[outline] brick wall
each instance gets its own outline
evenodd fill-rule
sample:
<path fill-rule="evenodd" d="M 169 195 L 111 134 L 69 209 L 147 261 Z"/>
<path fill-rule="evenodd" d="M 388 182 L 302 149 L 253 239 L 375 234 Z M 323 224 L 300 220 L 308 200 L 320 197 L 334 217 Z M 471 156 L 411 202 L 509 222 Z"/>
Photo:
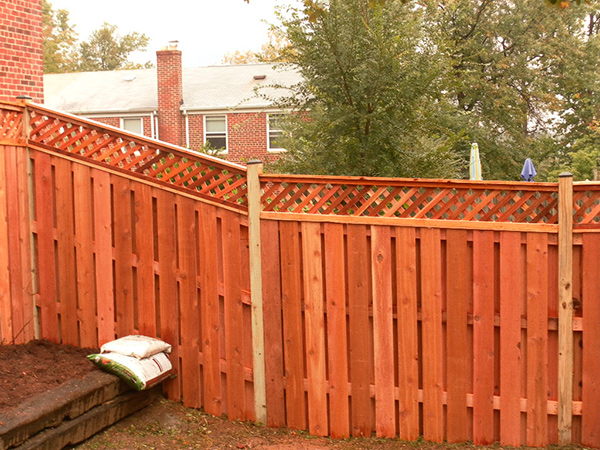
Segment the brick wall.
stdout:
<path fill-rule="evenodd" d="M 42 0 L 1 0 L 0 5 L 0 100 L 14 101 L 17 96 L 26 95 L 32 98 L 35 102 L 43 103 L 43 65 L 42 42 Z"/>
<path fill-rule="evenodd" d="M 175 45 L 168 48 L 157 51 L 158 117 L 159 136 L 160 140 L 177 145 L 185 145 L 183 133 L 183 117 L 180 111 L 180 106 L 183 100 L 182 77 L 182 64 L 181 51 L 177 50 Z"/>
<path fill-rule="evenodd" d="M 234 113 L 228 115 L 228 139 L 229 149 L 228 160 L 235 162 L 246 162 L 252 159 L 257 158 L 264 160 L 267 154 L 267 125 L 265 113 Z"/>

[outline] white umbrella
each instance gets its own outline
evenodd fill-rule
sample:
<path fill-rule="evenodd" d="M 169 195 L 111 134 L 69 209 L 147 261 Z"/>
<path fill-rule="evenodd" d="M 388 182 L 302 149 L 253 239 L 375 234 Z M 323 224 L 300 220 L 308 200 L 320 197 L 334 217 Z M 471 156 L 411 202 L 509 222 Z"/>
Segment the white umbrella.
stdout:
<path fill-rule="evenodd" d="M 478 145 L 475 141 L 471 146 L 470 163 L 470 180 L 482 180 L 481 169 L 481 164 Z"/>

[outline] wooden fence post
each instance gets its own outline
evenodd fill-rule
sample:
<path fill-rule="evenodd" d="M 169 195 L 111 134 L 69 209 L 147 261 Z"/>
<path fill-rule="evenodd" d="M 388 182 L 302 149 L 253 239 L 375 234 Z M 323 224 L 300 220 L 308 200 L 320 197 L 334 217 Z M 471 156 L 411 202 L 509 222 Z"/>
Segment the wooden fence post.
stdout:
<path fill-rule="evenodd" d="M 573 388 L 573 303 L 572 299 L 573 225 L 573 175 L 566 172 L 560 174 L 558 192 L 558 213 L 559 217 L 558 226 L 558 256 L 559 260 L 558 275 L 558 297 L 559 301 L 558 338 L 559 353 L 558 358 L 558 441 L 559 445 L 566 445 L 572 442 L 572 410 Z"/>
<path fill-rule="evenodd" d="M 248 210 L 250 282 L 251 295 L 252 326 L 254 399 L 256 422 L 265 424 L 267 419 L 266 393 L 265 351 L 263 307 L 262 272 L 261 245 L 260 214 L 262 208 L 260 182 L 259 177 L 263 167 L 261 160 L 250 160 L 247 165 L 247 188 Z"/>

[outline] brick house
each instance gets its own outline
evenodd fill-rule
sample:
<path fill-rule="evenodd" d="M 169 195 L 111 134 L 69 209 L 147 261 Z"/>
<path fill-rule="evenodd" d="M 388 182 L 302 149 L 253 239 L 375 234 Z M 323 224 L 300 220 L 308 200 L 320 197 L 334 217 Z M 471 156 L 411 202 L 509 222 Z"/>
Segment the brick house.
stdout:
<path fill-rule="evenodd" d="M 42 12 L 41 0 L 1 0 L 0 5 L 0 100 L 14 101 L 15 97 L 25 95 L 30 97 L 36 102 L 42 102 L 44 97 L 42 77 L 43 71 L 42 38 Z"/>
<path fill-rule="evenodd" d="M 90 72 L 44 75 L 45 103 L 49 107 L 85 117 L 194 150 L 209 142 L 212 147 L 225 149 L 219 156 L 235 162 L 243 162 L 256 157 L 266 161 L 274 159 L 283 150 L 277 146 L 276 138 L 280 132 L 275 121 L 282 111 L 273 108 L 270 102 L 256 95 L 255 88 L 260 86 L 279 85 L 288 86 L 298 82 L 301 76 L 294 70 L 276 68 L 274 64 L 231 65 L 190 68 L 182 68 L 181 53 L 173 43 L 167 48 L 157 51 L 157 69 L 125 70 L 106 72 Z M 274 89 L 263 88 L 274 94 Z"/>

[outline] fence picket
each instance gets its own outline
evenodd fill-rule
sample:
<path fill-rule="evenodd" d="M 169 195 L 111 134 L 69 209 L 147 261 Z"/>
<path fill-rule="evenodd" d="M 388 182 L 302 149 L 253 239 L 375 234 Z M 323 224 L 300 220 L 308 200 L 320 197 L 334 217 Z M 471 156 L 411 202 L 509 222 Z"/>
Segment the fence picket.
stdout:
<path fill-rule="evenodd" d="M 201 292 L 200 303 L 201 331 L 201 345 L 203 360 L 202 372 L 203 376 L 203 390 L 204 398 L 203 403 L 205 410 L 211 414 L 218 415 L 222 414 L 222 404 L 220 358 L 220 316 L 218 278 L 218 266 L 215 262 L 218 252 L 216 236 L 218 237 L 216 209 L 211 205 L 197 204 L 201 226 L 199 243 Z"/>
<path fill-rule="evenodd" d="M 547 236 L 542 234 L 528 234 L 527 239 L 527 350 L 527 445 L 532 446 L 543 447 L 548 444 L 547 417 L 548 381 L 548 304 L 548 245 Z"/>
<path fill-rule="evenodd" d="M 415 229 L 411 227 L 396 227 L 397 286 L 397 320 L 398 334 L 399 412 L 399 435 L 402 440 L 417 440 L 419 436 L 418 363 L 418 343 L 417 300 L 418 302 L 416 239 Z"/>
<path fill-rule="evenodd" d="M 521 322 L 522 286 L 521 233 L 502 233 L 500 243 L 500 342 L 501 367 L 500 380 L 500 434 L 502 442 L 508 445 L 521 446 L 521 345 Z"/>
<path fill-rule="evenodd" d="M 153 237 L 155 233 L 153 226 L 153 198 L 151 186 L 136 183 L 133 187 L 134 195 L 134 215 L 133 222 L 135 252 L 137 257 L 136 278 L 136 286 L 138 313 L 138 325 L 139 333 L 143 335 L 156 336 L 156 309 L 155 304 L 154 247 Z"/>
<path fill-rule="evenodd" d="M 262 256 L 263 284 L 263 309 L 265 324 L 269 324 L 264 330 L 266 346 L 265 353 L 267 425 L 271 427 L 280 427 L 285 426 L 284 378 L 283 343 L 281 274 L 279 228 L 278 222 L 266 220 L 261 222 L 261 237 L 263 242 L 267 242 L 271 244 L 261 246 Z"/>
<path fill-rule="evenodd" d="M 34 161 L 34 180 L 35 214 L 37 233 L 37 258 L 38 292 L 43 301 L 40 306 L 40 337 L 55 342 L 59 342 L 59 330 L 57 304 L 55 255 L 54 222 L 53 224 L 54 210 L 52 176 L 52 164 L 50 155 L 42 153 L 36 153 Z M 0 158 L 0 163 L 3 163 L 3 158 Z M 0 173 L 3 173 L 2 167 Z"/>
<path fill-rule="evenodd" d="M 325 436 L 329 434 L 327 425 L 328 421 L 327 404 L 326 373 L 325 328 L 323 280 L 322 268 L 323 252 L 321 246 L 321 226 L 317 223 L 306 223 L 302 223 L 302 249 L 303 257 L 305 313 L 306 333 L 306 362 L 308 393 L 308 422 L 309 432 L 313 435 Z"/>
<path fill-rule="evenodd" d="M 422 229 L 420 233 L 421 267 L 422 316 L 423 388 L 423 435 L 426 440 L 437 442 L 442 442 L 444 435 L 443 425 L 444 421 L 442 393 L 443 383 L 443 368 L 442 363 L 443 347 L 441 276 L 441 242 L 440 231 L 436 229 Z"/>
<path fill-rule="evenodd" d="M 296 222 L 280 223 L 281 269 L 281 278 L 283 321 L 284 357 L 285 391 L 287 421 L 289 427 L 297 429 L 306 429 L 306 411 L 304 385 L 303 343 L 302 304 L 302 282 L 299 270 L 301 263 L 299 235 L 299 228 Z"/>
<path fill-rule="evenodd" d="M 157 245 L 159 268 L 159 277 L 158 281 L 159 293 L 159 303 L 160 325 L 159 336 L 165 341 L 172 345 L 172 351 L 169 358 L 177 372 L 181 374 L 180 361 L 180 352 L 181 338 L 179 316 L 179 307 L 180 299 L 177 291 L 176 270 L 176 245 L 175 238 L 176 234 L 175 221 L 175 195 L 159 189 L 156 194 L 157 202 L 157 215 L 156 219 L 157 225 Z M 163 381 L 164 390 L 169 399 L 177 401 L 181 400 L 181 377 Z"/>
<path fill-rule="evenodd" d="M 93 206 L 90 168 L 82 165 L 73 165 L 73 183 L 77 188 L 73 190 L 74 197 L 74 208 L 76 247 L 77 307 L 79 315 L 80 329 L 80 345 L 84 347 L 95 347 L 97 340 L 96 303 L 94 285 L 92 218 L 91 210 Z"/>
<path fill-rule="evenodd" d="M 348 268 L 348 296 L 349 326 L 354 332 L 350 334 L 349 344 L 350 360 L 351 406 L 351 426 L 353 436 L 370 436 L 373 429 L 372 409 L 370 392 L 371 376 L 373 372 L 372 361 L 372 344 L 371 327 L 369 314 L 370 298 L 370 254 L 367 239 L 367 227 L 362 225 L 352 225 L 347 227 L 348 244 L 347 248 Z"/>
<path fill-rule="evenodd" d="M 447 441 L 456 443 L 469 440 L 467 407 L 466 398 L 471 386 L 468 386 L 468 373 L 471 369 L 467 348 L 471 345 L 468 340 L 467 317 L 469 299 L 471 295 L 472 277 L 469 271 L 469 251 L 466 230 L 447 230 L 447 378 Z"/>
<path fill-rule="evenodd" d="M 16 299 L 12 299 L 11 290 L 9 244 L 13 234 L 10 224 L 8 210 L 8 184 L 9 180 L 7 176 L 5 159 L 7 154 L 7 147 L 0 145 L 0 342 L 12 342 L 14 338 L 12 304 Z M 51 312 L 51 306 L 45 309 L 42 304 L 42 314 L 50 324 Z M 52 333 L 51 324 L 47 333 Z"/>
<path fill-rule="evenodd" d="M 396 436 L 394 381 L 394 360 L 390 357 L 394 352 L 392 281 L 391 231 L 389 227 L 371 226 L 371 254 L 373 301 L 374 355 L 374 371 L 376 415 L 375 419 L 377 436 L 390 438 Z"/>
<path fill-rule="evenodd" d="M 225 334 L 225 357 L 227 365 L 226 385 L 227 389 L 227 415 L 230 420 L 245 420 L 245 403 L 243 351 L 243 309 L 241 296 L 242 284 L 241 268 L 239 263 L 241 255 L 241 243 L 239 215 L 228 211 L 223 211 L 222 241 L 223 245 L 223 276 L 225 292 L 224 298 Z"/>
<path fill-rule="evenodd" d="M 583 300 L 584 304 L 583 313 L 583 369 L 582 389 L 583 399 L 582 436 L 581 444 L 585 446 L 600 447 L 600 380 L 598 376 L 600 372 L 600 329 L 598 325 L 600 321 L 600 266 L 597 261 L 600 254 L 600 241 L 596 235 L 583 234 L 583 272 L 585 276 L 583 280 Z"/>
<path fill-rule="evenodd" d="M 344 227 L 340 224 L 325 223 L 324 228 L 325 252 L 325 284 L 327 303 L 327 340 L 329 363 L 330 436 L 334 438 L 347 438 L 350 434 L 349 419 L 348 360 L 346 290 L 346 277 L 344 259 L 339 256 L 344 254 Z"/>
<path fill-rule="evenodd" d="M 178 197 L 176 202 L 177 212 L 177 252 L 179 256 L 179 289 L 180 307 L 181 347 L 182 396 L 185 406 L 200 408 L 203 404 L 200 395 L 200 365 L 199 361 L 200 333 L 198 325 L 198 315 L 199 307 L 197 287 L 196 244 L 197 234 L 194 202 L 190 199 Z M 205 353 L 205 372 L 209 372 L 206 366 L 210 364 Z"/>
<path fill-rule="evenodd" d="M 473 394 L 473 443 L 477 445 L 491 445 L 494 441 L 494 375 L 495 371 L 494 318 L 495 314 L 494 305 L 495 292 L 494 287 L 495 260 L 494 256 L 494 236 L 492 231 L 473 231 L 473 286 L 474 316 L 473 323 L 474 357 L 473 367 L 474 373 Z"/>
<path fill-rule="evenodd" d="M 118 177 L 113 177 L 112 181 L 113 185 L 114 236 L 115 256 L 115 298 L 116 330 L 119 337 L 134 333 L 135 328 L 133 272 L 132 261 L 132 218 L 131 195 L 131 181 Z"/>
<path fill-rule="evenodd" d="M 62 333 L 62 342 L 71 345 L 79 345 L 76 297 L 77 299 L 75 272 L 74 233 L 72 169 L 69 160 L 55 159 L 56 220 L 57 226 L 57 253 L 58 289 L 60 305 L 60 321 Z"/>

